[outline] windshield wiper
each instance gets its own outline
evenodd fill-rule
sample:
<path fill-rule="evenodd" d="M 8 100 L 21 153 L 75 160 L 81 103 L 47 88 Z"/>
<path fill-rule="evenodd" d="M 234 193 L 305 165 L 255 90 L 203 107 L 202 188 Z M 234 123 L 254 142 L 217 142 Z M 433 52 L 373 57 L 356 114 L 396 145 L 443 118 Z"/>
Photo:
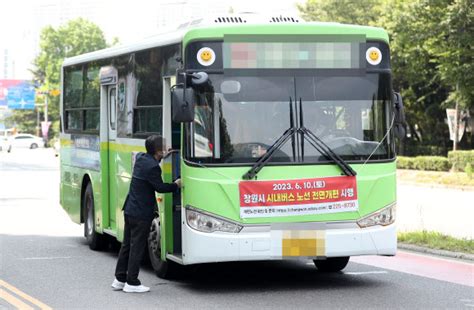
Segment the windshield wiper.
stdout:
<path fill-rule="evenodd" d="M 253 179 L 271 158 L 275 152 L 283 146 L 290 138 L 292 139 L 293 155 L 295 160 L 295 135 L 299 133 L 301 136 L 301 141 L 302 157 L 304 157 L 304 140 L 306 139 L 316 150 L 335 163 L 343 172 L 346 176 L 355 176 L 358 174 L 352 168 L 323 141 L 311 131 L 304 126 L 303 121 L 303 114 L 301 97 L 299 104 L 299 113 L 300 128 L 296 128 L 294 124 L 292 104 L 292 101 L 290 97 L 290 127 L 268 148 L 266 153 L 261 157 L 257 161 L 242 177 L 243 179 L 248 180 Z"/>
<path fill-rule="evenodd" d="M 295 128 L 293 116 L 292 100 L 290 96 L 289 106 L 290 110 L 290 127 L 268 148 L 266 153 L 258 159 L 256 163 L 241 177 L 247 180 L 253 179 L 264 166 L 271 158 L 275 152 L 279 149 L 291 138 L 292 139 L 292 143 L 293 157 L 295 161 L 295 134 L 299 131 Z"/>
<path fill-rule="evenodd" d="M 305 127 L 304 128 L 303 119 L 302 101 L 300 97 L 299 104 L 300 116 L 300 127 L 297 131 L 301 134 L 302 138 L 307 140 L 315 149 L 329 159 L 333 160 L 341 169 L 345 175 L 350 176 L 355 176 L 358 174 L 337 154 L 324 142 L 310 130 Z M 303 148 L 303 142 L 301 142 Z M 303 153 L 304 155 L 304 148 Z"/>

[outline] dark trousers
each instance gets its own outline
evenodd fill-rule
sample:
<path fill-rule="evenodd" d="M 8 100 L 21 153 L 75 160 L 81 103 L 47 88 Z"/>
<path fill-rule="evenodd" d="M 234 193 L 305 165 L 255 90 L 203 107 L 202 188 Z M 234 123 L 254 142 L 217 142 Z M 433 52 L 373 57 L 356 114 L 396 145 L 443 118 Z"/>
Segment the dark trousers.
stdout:
<path fill-rule="evenodd" d="M 151 221 L 147 221 L 134 218 L 125 215 L 124 238 L 121 247 L 116 267 L 115 276 L 118 281 L 126 282 L 130 285 L 140 285 L 141 283 L 138 278 L 140 265 L 147 245 L 147 239 L 150 231 Z"/>

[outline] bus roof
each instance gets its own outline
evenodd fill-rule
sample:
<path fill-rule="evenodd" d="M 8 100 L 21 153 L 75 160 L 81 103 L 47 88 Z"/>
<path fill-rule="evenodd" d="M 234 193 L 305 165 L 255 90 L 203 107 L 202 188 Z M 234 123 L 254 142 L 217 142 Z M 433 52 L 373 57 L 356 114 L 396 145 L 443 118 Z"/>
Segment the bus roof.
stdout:
<path fill-rule="evenodd" d="M 336 23 L 310 22 L 303 23 L 292 23 L 288 24 L 284 23 L 251 24 L 227 25 L 219 27 L 213 26 L 194 28 L 187 31 L 184 36 L 183 41 L 185 47 L 189 42 L 199 39 L 223 39 L 224 35 L 246 35 L 250 34 L 255 35 L 362 35 L 371 40 L 380 40 L 389 43 L 388 33 L 382 28 L 366 26 L 352 25 Z"/>
<path fill-rule="evenodd" d="M 182 41 L 184 33 L 183 30 L 160 34 L 146 38 L 140 41 L 134 43 L 124 44 L 119 45 L 109 48 L 99 50 L 65 59 L 63 63 L 63 67 L 73 65 L 84 63 L 95 60 L 108 58 L 117 56 L 137 51 L 148 49 L 150 48 L 178 43 Z"/>
<path fill-rule="evenodd" d="M 200 23 L 192 22 L 187 24 L 174 31 L 155 35 L 134 43 L 120 45 L 88 53 L 65 59 L 62 66 L 67 66 L 84 63 L 95 60 L 108 58 L 146 49 L 183 42 L 184 46 L 191 41 L 205 39 L 211 40 L 219 39 L 223 39 L 224 35 L 233 34 L 237 34 L 246 35 L 250 34 L 261 35 L 309 35 L 313 34 L 322 35 L 364 35 L 367 39 L 378 40 L 389 42 L 388 34 L 384 29 L 376 27 L 343 24 L 337 23 L 311 22 L 291 22 L 273 23 L 269 22 L 263 23 L 218 23 L 215 19 L 216 24 L 208 23 Z"/>

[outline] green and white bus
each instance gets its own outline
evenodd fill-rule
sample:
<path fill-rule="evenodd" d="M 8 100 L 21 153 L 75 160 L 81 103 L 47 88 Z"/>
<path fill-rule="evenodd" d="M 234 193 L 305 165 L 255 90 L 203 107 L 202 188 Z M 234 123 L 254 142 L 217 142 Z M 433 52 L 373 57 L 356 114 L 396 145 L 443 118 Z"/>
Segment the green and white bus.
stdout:
<path fill-rule="evenodd" d="M 162 135 L 167 149 L 173 150 L 161 163 L 165 183 L 181 177 L 183 186 L 180 194 L 157 194 L 158 208 L 148 239 L 150 260 L 158 276 L 166 277 L 181 265 L 214 262 L 311 258 L 319 270 L 336 271 L 343 269 L 352 255 L 395 255 L 397 246 L 395 224 L 396 188 L 395 137 L 402 132 L 403 109 L 400 96 L 392 91 L 388 33 L 380 28 L 332 23 L 308 23 L 285 17 L 255 17 L 231 15 L 185 24 L 175 31 L 154 36 L 135 44 L 122 45 L 66 59 L 62 68 L 61 115 L 61 204 L 74 222 L 85 224 L 84 232 L 91 249 L 99 249 L 104 245 L 106 234 L 122 241 L 124 224 L 122 209 L 130 184 L 135 154 L 144 150 L 144 138 L 152 134 Z"/>

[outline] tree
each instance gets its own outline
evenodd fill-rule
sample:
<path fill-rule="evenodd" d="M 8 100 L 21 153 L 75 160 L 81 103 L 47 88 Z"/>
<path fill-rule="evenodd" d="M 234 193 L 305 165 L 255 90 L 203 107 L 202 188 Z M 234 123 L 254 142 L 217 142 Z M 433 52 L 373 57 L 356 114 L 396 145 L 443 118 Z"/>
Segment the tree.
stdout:
<path fill-rule="evenodd" d="M 81 18 L 69 21 L 67 24 L 61 26 L 56 29 L 50 26 L 45 27 L 40 34 L 40 52 L 33 62 L 34 68 L 32 71 L 35 81 L 41 86 L 39 90 L 46 91 L 50 91 L 54 89 L 59 89 L 60 83 L 61 65 L 65 58 L 105 48 L 107 47 L 106 41 L 102 31 L 96 24 Z M 31 122 L 36 123 L 36 113 L 21 111 L 15 111 L 9 119 L 9 122 L 18 124 L 31 132 Z M 48 95 L 48 119 L 53 122 L 52 131 L 58 130 L 59 126 L 59 97 Z M 38 100 L 43 103 L 45 98 L 39 96 Z M 115 38 L 114 43 L 118 42 Z"/>
<path fill-rule="evenodd" d="M 381 6 L 384 2 L 384 0 L 366 0 L 362 1 L 358 0 L 309 0 L 303 5 L 298 4 L 297 6 L 304 19 L 310 21 L 337 22 L 349 24 L 368 25 L 375 25 L 381 13 Z"/>
<path fill-rule="evenodd" d="M 455 0 L 447 7 L 443 21 L 440 24 L 440 34 L 437 39 L 432 41 L 431 48 L 435 56 L 439 59 L 438 64 L 438 68 L 441 79 L 446 85 L 450 87 L 455 96 L 464 108 L 474 106 L 474 7 L 471 0 Z"/>
<path fill-rule="evenodd" d="M 434 54 L 438 59 L 438 68 L 441 79 L 450 90 L 450 95 L 447 100 L 450 105 L 454 102 L 456 112 L 455 120 L 453 150 L 457 149 L 458 140 L 459 112 L 460 108 L 474 107 L 474 13 L 472 1 L 466 0 L 455 0 L 448 6 L 443 20 L 440 24 L 440 34 L 437 39 L 432 41 L 431 48 Z"/>
<path fill-rule="evenodd" d="M 454 106 L 454 102 L 460 103 L 463 108 L 472 107 L 474 86 L 474 68 L 472 43 L 474 39 L 472 5 L 466 0 L 418 0 L 412 1 L 393 2 L 391 7 L 384 10 L 386 13 L 381 22 L 391 35 L 392 65 L 394 72 L 394 86 L 401 88 L 404 95 L 411 131 L 421 133 L 420 137 L 415 136 L 419 143 L 442 146 L 447 149 L 450 144 L 448 127 L 443 123 L 446 117 L 445 107 Z"/>
<path fill-rule="evenodd" d="M 438 58 L 432 52 L 430 45 L 433 40 L 441 35 L 438 25 L 443 21 L 445 8 L 449 0 L 418 0 L 416 1 L 394 1 L 388 2 L 383 10 L 384 14 L 379 21 L 390 35 L 391 43 L 391 56 L 394 81 L 394 89 L 400 90 L 404 99 L 411 138 L 407 139 L 408 155 L 414 155 L 420 152 L 431 153 L 443 153 L 447 148 L 449 141 L 448 127 L 443 124 L 446 115 L 442 105 L 448 95 L 448 90 L 444 87 L 437 69 Z M 423 145 L 429 147 L 422 151 Z"/>
<path fill-rule="evenodd" d="M 409 128 L 413 138 L 407 140 L 409 155 L 424 153 L 429 154 L 434 153 L 441 154 L 446 152 L 450 144 L 448 128 L 445 124 L 446 115 L 445 108 L 457 102 L 463 107 L 473 107 L 474 87 L 474 51 L 473 46 L 474 38 L 472 0 L 376 0 L 362 1 L 340 0 L 308 0 L 306 4 L 298 6 L 302 14 L 306 19 L 320 21 L 331 21 L 384 27 L 388 31 L 390 38 L 391 60 L 394 89 L 401 92 L 404 100 Z M 469 147 L 466 140 L 464 146 Z M 471 145 L 473 139 L 471 134 Z"/>

